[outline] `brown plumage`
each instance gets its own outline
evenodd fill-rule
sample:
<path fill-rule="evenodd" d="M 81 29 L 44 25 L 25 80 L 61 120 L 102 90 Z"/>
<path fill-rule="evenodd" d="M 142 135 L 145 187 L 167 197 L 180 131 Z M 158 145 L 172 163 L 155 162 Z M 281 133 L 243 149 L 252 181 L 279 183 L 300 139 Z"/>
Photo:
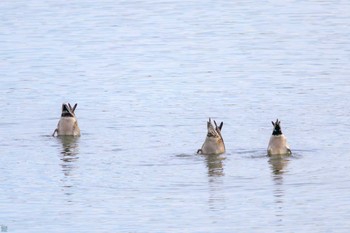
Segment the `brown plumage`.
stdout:
<path fill-rule="evenodd" d="M 223 121 L 218 127 L 217 125 L 215 121 L 214 120 L 215 127 L 212 125 L 210 117 L 207 123 L 207 131 L 208 129 L 207 135 L 205 141 L 202 146 L 201 149 L 198 149 L 197 153 L 209 155 L 212 154 L 221 154 L 225 152 L 225 148 L 224 141 L 221 134 L 221 130 L 223 125 Z"/>
<path fill-rule="evenodd" d="M 282 132 L 280 124 L 280 122 L 277 118 L 276 122 L 273 122 L 272 120 L 273 130 L 272 135 L 271 135 L 267 150 L 267 152 L 269 156 L 274 155 L 280 155 L 291 154 L 291 151 L 287 142 L 287 140 L 283 133 Z"/>
<path fill-rule="evenodd" d="M 62 103 L 62 110 L 61 117 L 55 130 L 52 135 L 53 137 L 57 132 L 57 136 L 80 136 L 80 128 L 79 128 L 77 119 L 75 115 L 75 110 L 77 106 L 77 104 L 76 103 L 72 109 L 72 106 L 68 103 L 69 104 L 64 103 L 63 105 Z"/>

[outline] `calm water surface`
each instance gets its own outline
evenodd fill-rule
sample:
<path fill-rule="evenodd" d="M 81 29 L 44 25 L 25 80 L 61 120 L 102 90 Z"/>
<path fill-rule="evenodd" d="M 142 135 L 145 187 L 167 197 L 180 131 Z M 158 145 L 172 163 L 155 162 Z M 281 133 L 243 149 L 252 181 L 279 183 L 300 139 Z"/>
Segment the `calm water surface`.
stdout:
<path fill-rule="evenodd" d="M 83 0 L 71 1 L 5 0 L 0 2 L 0 109 L 0 210 L 0 223 L 2 232 L 118 232 L 126 233 L 167 232 L 350 232 L 350 204 L 350 143 L 349 103 L 350 83 L 350 3 L 345 1 L 271 1 L 258 3 L 254 1 L 95 1 Z M 224 122 L 223 133 L 227 151 L 224 155 L 207 157 L 194 154 L 204 141 L 208 116 Z M 50 136 L 57 125 L 62 102 L 79 103 L 76 112 L 82 133 L 81 138 L 56 138 Z M 270 121 L 281 119 L 283 130 L 294 153 L 290 158 L 267 158 L 266 150 L 272 127 Z"/>

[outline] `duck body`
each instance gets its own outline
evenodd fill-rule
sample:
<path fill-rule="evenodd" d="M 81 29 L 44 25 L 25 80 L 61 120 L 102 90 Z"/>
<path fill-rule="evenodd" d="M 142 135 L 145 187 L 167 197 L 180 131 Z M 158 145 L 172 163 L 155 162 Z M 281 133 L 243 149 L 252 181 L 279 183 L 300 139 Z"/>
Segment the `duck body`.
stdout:
<path fill-rule="evenodd" d="M 207 155 L 216 155 L 221 154 L 225 152 L 225 146 L 224 141 L 221 134 L 221 130 L 223 125 L 223 122 L 221 122 L 220 126 L 217 126 L 216 122 L 214 120 L 215 128 L 212 123 L 210 117 L 207 123 L 207 131 L 208 129 L 207 135 L 201 149 L 198 149 L 197 153 Z"/>
<path fill-rule="evenodd" d="M 291 151 L 287 143 L 287 140 L 285 136 L 284 135 L 280 135 L 276 136 L 272 135 L 269 142 L 267 151 L 268 153 L 268 155 L 281 155 L 290 154 L 291 152 Z"/>
<path fill-rule="evenodd" d="M 53 134 L 53 137 L 57 132 L 57 136 L 80 136 L 80 128 L 79 128 L 77 119 L 75 115 L 75 110 L 77 106 L 77 104 L 75 104 L 73 109 L 69 103 L 67 104 L 62 104 L 62 112 L 61 117 L 55 130 Z"/>
<path fill-rule="evenodd" d="M 77 119 L 72 117 L 61 117 L 58 123 L 57 130 L 57 135 L 60 136 L 80 136 L 80 129 L 78 125 Z"/>
<path fill-rule="evenodd" d="M 280 122 L 277 118 L 276 122 L 272 122 L 272 124 L 274 128 L 268 144 L 267 152 L 269 156 L 276 155 L 286 155 L 291 154 L 291 151 L 287 142 L 287 138 L 285 136 L 282 132 L 280 125 Z"/>
<path fill-rule="evenodd" d="M 207 155 L 211 154 L 218 155 L 216 154 L 221 154 L 225 152 L 225 147 L 224 143 L 222 139 L 221 140 L 217 140 L 210 138 L 207 137 L 200 150 L 201 154 L 207 154 Z"/>

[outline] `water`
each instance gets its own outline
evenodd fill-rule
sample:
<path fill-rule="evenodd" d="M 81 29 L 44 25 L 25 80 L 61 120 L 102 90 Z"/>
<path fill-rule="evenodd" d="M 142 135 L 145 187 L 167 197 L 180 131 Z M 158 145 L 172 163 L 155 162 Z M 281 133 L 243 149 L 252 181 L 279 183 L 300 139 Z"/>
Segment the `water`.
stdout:
<path fill-rule="evenodd" d="M 349 232 L 350 205 L 348 195 L 350 189 L 349 120 L 350 5 L 347 1 L 271 1 L 263 3 L 252 1 L 69 1 L 4 1 L 0 2 L 0 70 L 1 74 L 0 117 L 0 225 L 3 232 L 220 232 Z M 207 117 L 224 122 L 223 133 L 227 151 L 224 155 L 210 157 L 195 155 L 205 139 Z M 50 137 L 59 119 L 62 102 L 79 103 L 76 111 L 82 135 L 79 139 Z M 272 131 L 271 120 L 281 119 L 282 128 L 294 153 L 290 158 L 271 159 L 266 156 L 267 144 Z"/>

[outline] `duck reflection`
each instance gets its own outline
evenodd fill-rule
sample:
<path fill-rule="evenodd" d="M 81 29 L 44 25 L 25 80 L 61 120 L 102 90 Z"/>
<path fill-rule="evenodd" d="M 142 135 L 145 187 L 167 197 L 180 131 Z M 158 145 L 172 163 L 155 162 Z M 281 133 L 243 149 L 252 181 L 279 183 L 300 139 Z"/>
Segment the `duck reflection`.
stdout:
<path fill-rule="evenodd" d="M 274 179 L 275 177 L 278 181 L 278 179 L 282 178 L 282 176 L 285 171 L 285 169 L 289 161 L 289 155 L 283 156 L 285 155 L 278 155 L 276 156 L 271 156 L 269 159 L 269 163 L 271 167 Z"/>
<path fill-rule="evenodd" d="M 205 155 L 206 165 L 207 163 L 208 173 L 209 177 L 215 177 L 222 176 L 224 175 L 223 162 L 223 160 L 226 158 L 222 155 Z"/>
<path fill-rule="evenodd" d="M 62 145 L 61 155 L 61 159 L 64 163 L 61 163 L 62 170 L 66 176 L 69 176 L 71 172 L 74 168 L 74 164 L 77 160 L 78 159 L 79 149 L 78 145 L 79 139 L 78 137 L 70 136 L 62 136 L 58 137 Z"/>
<path fill-rule="evenodd" d="M 206 164 L 208 171 L 209 196 L 208 202 L 209 208 L 213 211 L 222 210 L 222 208 L 227 205 L 225 205 L 225 198 L 223 190 L 224 188 L 223 182 L 224 170 L 224 165 L 223 160 L 224 162 L 225 158 L 223 155 L 206 155 L 204 156 L 206 163 Z"/>
<path fill-rule="evenodd" d="M 284 214 L 283 208 L 285 192 L 283 184 L 283 177 L 290 158 L 289 154 L 285 156 L 281 155 L 277 155 L 279 156 L 271 156 L 268 161 L 270 165 L 272 173 L 272 177 L 274 184 L 274 193 L 276 208 L 276 212 L 275 216 L 277 217 L 277 221 L 278 223 L 282 223 L 283 222 Z"/>
<path fill-rule="evenodd" d="M 61 164 L 60 162 L 61 169 L 64 175 L 64 179 L 61 179 L 62 185 L 62 192 L 68 197 L 67 202 L 72 202 L 71 197 L 70 197 L 73 193 L 72 189 L 74 181 L 73 178 L 73 172 L 76 167 L 77 159 L 78 161 L 79 147 L 79 139 L 78 137 L 70 136 L 59 136 L 57 138 L 62 146 L 60 152 L 60 156 Z"/>

